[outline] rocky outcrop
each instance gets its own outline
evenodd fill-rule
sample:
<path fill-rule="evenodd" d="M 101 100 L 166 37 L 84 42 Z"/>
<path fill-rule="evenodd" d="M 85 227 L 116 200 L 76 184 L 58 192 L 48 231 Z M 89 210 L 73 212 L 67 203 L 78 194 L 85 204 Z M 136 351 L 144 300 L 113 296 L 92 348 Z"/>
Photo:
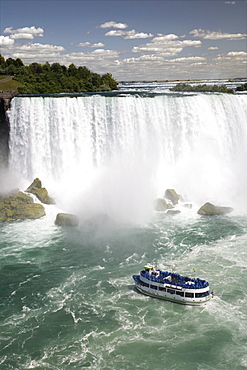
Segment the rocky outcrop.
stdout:
<path fill-rule="evenodd" d="M 79 219 L 76 215 L 65 213 L 60 213 L 56 215 L 55 225 L 60 226 L 78 226 L 79 224 Z"/>
<path fill-rule="evenodd" d="M 167 189 L 165 192 L 164 198 L 169 199 L 172 203 L 174 205 L 178 204 L 180 198 L 179 196 L 174 189 Z"/>
<path fill-rule="evenodd" d="M 178 195 L 174 189 L 167 189 L 165 192 L 164 198 L 157 198 L 154 202 L 154 210 L 160 212 L 165 212 L 169 214 L 177 214 L 181 212 L 179 210 L 175 210 L 172 212 L 170 212 L 182 199 L 180 195 Z"/>
<path fill-rule="evenodd" d="M 43 205 L 34 203 L 32 198 L 26 194 L 22 192 L 17 190 L 8 195 L 4 196 L 0 196 L 0 222 L 9 222 L 17 220 L 36 219 L 40 218 L 45 215 L 45 210 Z"/>
<path fill-rule="evenodd" d="M 42 184 L 40 179 L 36 178 L 26 191 L 27 192 L 31 193 L 37 197 L 42 203 L 47 204 L 55 204 L 55 202 L 48 194 L 48 193 L 47 189 L 42 187 Z"/>
<path fill-rule="evenodd" d="M 181 213 L 181 211 L 177 209 L 171 209 L 167 210 L 166 214 L 171 215 L 175 215 Z"/>
<path fill-rule="evenodd" d="M 211 216 L 218 215 L 224 215 L 233 211 L 233 208 L 230 207 L 216 206 L 208 202 L 207 202 L 199 209 L 197 213 L 200 215 L 207 215 Z"/>
<path fill-rule="evenodd" d="M 156 211 L 163 212 L 168 210 L 169 209 L 173 208 L 174 207 L 163 198 L 157 198 L 154 202 L 154 208 Z"/>
<path fill-rule="evenodd" d="M 182 204 L 184 208 L 192 209 L 192 204 L 190 203 L 186 203 Z"/>

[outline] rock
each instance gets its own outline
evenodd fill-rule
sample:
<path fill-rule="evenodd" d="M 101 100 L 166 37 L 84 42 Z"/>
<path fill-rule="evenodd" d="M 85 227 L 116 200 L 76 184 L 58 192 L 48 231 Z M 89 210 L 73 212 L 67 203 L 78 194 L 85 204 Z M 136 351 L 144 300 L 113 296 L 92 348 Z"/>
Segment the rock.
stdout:
<path fill-rule="evenodd" d="M 60 213 L 56 215 L 55 225 L 60 226 L 78 226 L 79 222 L 79 218 L 75 215 L 66 213 Z"/>
<path fill-rule="evenodd" d="M 55 204 L 54 200 L 48 195 L 48 193 L 47 189 L 42 187 L 42 184 L 40 179 L 36 178 L 26 191 L 27 192 L 31 193 L 37 197 L 42 203 L 47 204 Z"/>
<path fill-rule="evenodd" d="M 170 209 L 171 210 L 167 210 L 166 214 L 171 215 L 175 215 L 181 213 L 181 211 L 180 210 Z"/>
<path fill-rule="evenodd" d="M 178 194 L 179 200 L 181 202 L 185 202 L 185 201 L 184 197 L 180 194 Z"/>
<path fill-rule="evenodd" d="M 36 178 L 28 188 L 26 191 L 29 192 L 27 191 L 32 192 L 30 191 L 34 188 L 41 188 L 42 186 L 41 180 L 37 178 Z"/>
<path fill-rule="evenodd" d="M 164 197 L 168 199 L 172 202 L 173 205 L 176 205 L 178 202 L 180 198 L 179 196 L 174 189 L 167 189 L 165 192 L 165 193 Z"/>
<path fill-rule="evenodd" d="M 35 219 L 40 218 L 45 215 L 45 210 L 43 205 L 41 204 L 34 203 L 30 204 L 26 204 L 25 206 L 19 207 L 17 208 L 16 213 L 17 218 L 20 219 L 24 220 L 25 219 Z"/>
<path fill-rule="evenodd" d="M 16 220 L 37 219 L 45 215 L 45 210 L 43 205 L 34 203 L 31 197 L 24 193 L 19 191 L 15 191 L 8 195 L 0 197 L 0 222 L 10 222 Z"/>
<path fill-rule="evenodd" d="M 166 200 L 162 198 L 157 198 L 154 202 L 154 209 L 157 211 L 161 211 L 159 212 L 165 211 L 169 208 L 168 207 Z"/>
<path fill-rule="evenodd" d="M 211 215 L 209 216 L 218 215 L 224 215 L 233 211 L 233 208 L 229 207 L 216 206 L 208 202 L 207 202 L 199 209 L 197 213 L 201 215 Z"/>
<path fill-rule="evenodd" d="M 190 209 L 192 209 L 192 204 L 190 203 L 185 203 L 184 202 L 183 207 Z"/>

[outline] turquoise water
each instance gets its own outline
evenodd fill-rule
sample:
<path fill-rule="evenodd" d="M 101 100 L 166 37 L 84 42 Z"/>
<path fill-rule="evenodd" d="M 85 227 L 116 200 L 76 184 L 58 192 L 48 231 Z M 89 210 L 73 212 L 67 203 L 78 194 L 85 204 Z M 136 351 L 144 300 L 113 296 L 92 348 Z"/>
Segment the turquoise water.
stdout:
<path fill-rule="evenodd" d="M 212 218 L 201 217 L 192 211 L 169 218 L 163 214 L 154 214 L 147 224 L 82 224 L 77 228 L 59 228 L 53 224 L 57 210 L 55 206 L 46 206 L 47 216 L 39 220 L 0 224 L 0 267 L 1 285 L 0 308 L 0 336 L 1 340 L 0 359 L 1 369 L 144 369 L 247 369 L 247 315 L 246 279 L 247 273 L 247 218 L 243 216 L 216 217 Z M 208 280 L 216 295 L 207 305 L 200 307 L 184 306 L 151 298 L 138 293 L 133 286 L 132 274 L 137 274 L 146 262 L 156 263 L 162 268 L 189 275 L 196 269 L 196 276 Z"/>

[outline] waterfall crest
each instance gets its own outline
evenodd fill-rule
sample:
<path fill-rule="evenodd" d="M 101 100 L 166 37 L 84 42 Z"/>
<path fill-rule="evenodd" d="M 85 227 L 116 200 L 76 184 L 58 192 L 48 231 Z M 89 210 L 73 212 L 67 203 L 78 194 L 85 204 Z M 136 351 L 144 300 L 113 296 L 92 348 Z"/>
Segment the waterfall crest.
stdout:
<path fill-rule="evenodd" d="M 151 202 L 155 197 L 163 195 L 166 188 L 174 187 L 182 194 L 186 194 L 192 201 L 199 202 L 211 200 L 217 203 L 233 202 L 239 205 L 247 198 L 247 181 L 245 168 L 247 141 L 247 95 L 202 94 L 187 96 L 177 96 L 165 94 L 152 97 L 121 96 L 109 97 L 96 95 L 85 97 L 14 97 L 9 114 L 10 126 L 10 139 L 9 168 L 29 181 L 36 177 L 40 177 L 44 183 L 53 184 L 59 183 L 62 190 L 66 189 L 74 194 L 86 197 L 94 189 L 95 203 L 102 204 L 102 209 L 109 207 L 113 209 L 116 204 L 126 207 L 126 203 Z"/>

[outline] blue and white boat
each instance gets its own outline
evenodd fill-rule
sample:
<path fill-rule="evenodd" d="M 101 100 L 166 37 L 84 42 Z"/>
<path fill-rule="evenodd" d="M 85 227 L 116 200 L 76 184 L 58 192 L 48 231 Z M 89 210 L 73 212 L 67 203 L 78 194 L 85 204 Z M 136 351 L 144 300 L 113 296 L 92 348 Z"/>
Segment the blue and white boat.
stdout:
<path fill-rule="evenodd" d="M 149 296 L 166 300 L 181 304 L 197 306 L 202 305 L 209 301 L 213 296 L 213 292 L 210 292 L 209 288 L 209 284 L 207 281 L 197 278 L 189 278 L 176 273 L 163 271 L 155 268 L 157 267 L 148 263 L 140 273 L 140 275 L 133 275 L 133 280 L 134 278 L 136 288 L 141 292 Z"/>

